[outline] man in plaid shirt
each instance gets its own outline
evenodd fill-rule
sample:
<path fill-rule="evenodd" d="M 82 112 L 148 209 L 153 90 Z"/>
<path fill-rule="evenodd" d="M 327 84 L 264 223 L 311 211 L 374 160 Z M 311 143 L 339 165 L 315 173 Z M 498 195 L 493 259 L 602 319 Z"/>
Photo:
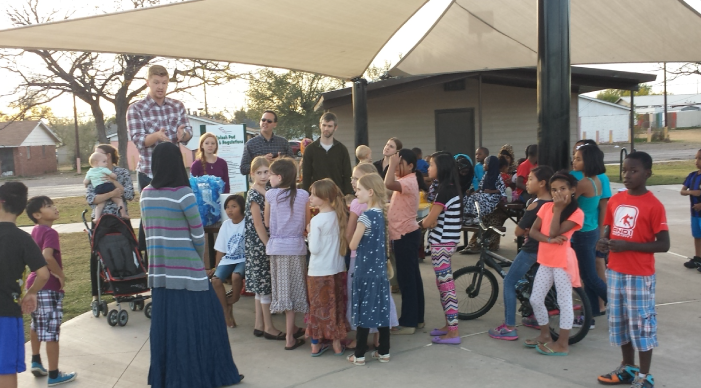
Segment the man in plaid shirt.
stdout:
<path fill-rule="evenodd" d="M 177 100 L 166 97 L 169 75 L 166 69 L 159 65 L 154 65 L 149 68 L 147 82 L 149 93 L 145 98 L 130 105 L 127 114 L 127 124 L 131 139 L 139 151 L 140 156 L 137 168 L 139 185 L 141 190 L 150 183 L 152 178 L 151 159 L 154 147 L 161 142 L 186 143 L 191 139 L 193 132 L 186 115 L 186 111 L 183 103 Z"/>
<path fill-rule="evenodd" d="M 249 175 L 252 160 L 258 156 L 264 156 L 271 162 L 276 158 L 283 156 L 293 157 L 293 153 L 286 138 L 274 135 L 273 131 L 277 124 L 277 116 L 275 112 L 268 110 L 263 113 L 260 123 L 261 130 L 259 135 L 251 139 L 246 143 L 243 155 L 240 164 L 240 171 L 242 175 Z"/>

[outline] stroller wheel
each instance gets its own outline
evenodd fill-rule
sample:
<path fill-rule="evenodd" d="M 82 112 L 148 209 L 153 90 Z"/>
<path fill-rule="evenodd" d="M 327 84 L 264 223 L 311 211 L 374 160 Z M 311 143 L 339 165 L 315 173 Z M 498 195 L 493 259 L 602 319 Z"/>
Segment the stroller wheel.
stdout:
<path fill-rule="evenodd" d="M 103 316 L 107 316 L 108 312 L 108 306 L 106 302 L 105 301 L 101 301 L 100 304 L 100 309 Z"/>
<path fill-rule="evenodd" d="M 98 302 L 96 301 L 92 301 L 91 306 L 92 313 L 94 317 L 98 318 L 100 314 L 100 307 Z"/>
<path fill-rule="evenodd" d="M 129 307 L 131 311 L 136 311 L 137 307 L 136 306 L 136 302 L 129 302 Z"/>
<path fill-rule="evenodd" d="M 151 319 L 151 316 L 152 304 L 150 301 L 149 303 L 145 305 L 144 314 L 147 318 Z"/>
<path fill-rule="evenodd" d="M 109 312 L 107 316 L 107 321 L 109 325 L 115 327 L 118 323 L 119 318 L 118 320 L 119 313 L 118 311 L 113 309 L 114 310 L 109 311 Z"/>
<path fill-rule="evenodd" d="M 136 302 L 136 306 L 137 310 L 144 310 L 145 304 L 143 300 Z"/>
<path fill-rule="evenodd" d="M 118 314 L 118 322 L 119 326 L 125 326 L 127 323 L 129 318 L 128 316 L 128 312 L 125 310 L 121 310 Z"/>

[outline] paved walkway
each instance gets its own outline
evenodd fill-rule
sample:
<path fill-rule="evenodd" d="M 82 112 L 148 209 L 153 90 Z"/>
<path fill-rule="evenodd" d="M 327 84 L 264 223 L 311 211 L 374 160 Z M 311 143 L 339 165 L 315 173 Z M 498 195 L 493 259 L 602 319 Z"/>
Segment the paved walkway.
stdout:
<path fill-rule="evenodd" d="M 503 321 L 503 306 L 501 297 L 489 313 L 477 320 L 459 322 L 463 343 L 459 346 L 432 345 L 428 333 L 432 327 L 443 326 L 443 315 L 430 262 L 420 264 L 426 296 L 426 329 L 411 336 L 393 336 L 391 340 L 392 361 L 386 365 L 371 361 L 364 367 L 353 366 L 330 352 L 319 358 L 310 358 L 308 344 L 294 351 L 283 351 L 284 343 L 257 338 L 252 335 L 254 312 L 252 297 L 243 297 L 234 309 L 239 327 L 228 330 L 234 358 L 241 373 L 247 375 L 242 385 L 252 387 L 356 387 L 360 386 L 417 387 L 463 386 L 468 387 L 600 387 L 596 382 L 597 374 L 608 372 L 620 362 L 620 350 L 609 345 L 606 319 L 597 319 L 596 326 L 582 342 L 571 347 L 570 356 L 551 359 L 540 355 L 516 342 L 497 341 L 489 338 L 485 332 Z M 684 256 L 693 253 L 693 240 L 689 237 L 688 216 L 688 202 L 678 195 L 679 186 L 657 186 L 653 190 L 666 204 L 672 238 L 672 252 L 657 255 L 657 295 L 660 348 L 655 350 L 652 370 L 659 387 L 698 387 L 698 379 L 691 371 L 696 370 L 701 354 L 701 342 L 694 333 L 698 331 L 701 308 L 699 289 L 701 273 L 683 268 Z M 103 317 L 95 318 L 88 312 L 64 324 L 62 328 L 60 365 L 62 370 L 76 370 L 79 374 L 77 381 L 65 387 L 145 387 L 147 379 L 150 353 L 148 337 L 150 321 L 140 312 L 130 312 L 128 326 L 110 328 Z M 46 387 L 46 380 L 24 372 L 20 377 L 20 387 Z M 504 238 L 500 254 L 509 257 L 515 256 L 515 245 L 510 238 Z M 453 262 L 455 268 L 475 263 L 477 257 L 456 255 Z M 519 332 L 521 339 L 536 336 L 536 330 L 520 327 Z M 273 318 L 277 328 L 284 327 L 284 316 L 276 314 Z M 401 298 L 395 294 L 395 300 L 400 308 Z M 27 362 L 31 360 L 27 343 Z"/>

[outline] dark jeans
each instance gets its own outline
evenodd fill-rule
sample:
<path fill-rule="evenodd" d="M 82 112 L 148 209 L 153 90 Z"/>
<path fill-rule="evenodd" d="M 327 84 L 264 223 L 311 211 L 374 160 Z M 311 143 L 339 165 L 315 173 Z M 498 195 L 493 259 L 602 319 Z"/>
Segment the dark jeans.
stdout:
<path fill-rule="evenodd" d="M 424 323 L 424 314 L 425 304 L 423 284 L 419 268 L 418 251 L 420 244 L 420 228 L 403 236 L 398 240 L 392 240 L 396 264 L 396 275 L 402 298 L 401 314 L 399 320 L 399 325 L 407 327 L 417 327 L 419 323 Z"/>
<path fill-rule="evenodd" d="M 139 250 L 146 253 L 146 244 L 145 233 L 143 227 L 143 221 L 141 221 L 139 227 L 138 244 L 139 242 Z M 138 179 L 138 183 L 140 192 L 142 192 L 144 188 L 150 184 L 152 179 L 142 172 L 137 172 Z"/>
<path fill-rule="evenodd" d="M 355 357 L 358 358 L 364 357 L 367 350 L 367 340 L 369 332 L 369 328 L 357 327 L 356 338 L 356 342 Z M 389 354 L 390 344 L 390 327 L 378 327 L 379 337 L 379 346 L 377 350 L 380 355 L 385 355 Z"/>
<path fill-rule="evenodd" d="M 598 297 L 607 302 L 607 289 L 606 284 L 598 275 L 596 271 L 596 251 L 595 247 L 599 237 L 599 229 L 585 232 L 578 231 L 573 234 L 571 240 L 571 245 L 575 252 L 577 257 L 580 276 L 584 284 L 585 292 L 592 308 L 593 317 L 601 315 Z"/>

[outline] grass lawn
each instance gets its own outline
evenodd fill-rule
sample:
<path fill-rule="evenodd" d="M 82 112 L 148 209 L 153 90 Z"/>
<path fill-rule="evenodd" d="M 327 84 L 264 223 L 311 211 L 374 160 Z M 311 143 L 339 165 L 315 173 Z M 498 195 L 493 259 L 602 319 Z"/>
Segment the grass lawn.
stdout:
<path fill-rule="evenodd" d="M 686 161 L 662 163 L 654 163 L 652 171 L 652 176 L 648 179 L 647 184 L 649 186 L 654 185 L 683 184 L 684 180 L 690 172 L 698 170 L 695 166 L 695 161 L 692 160 Z M 612 182 L 619 182 L 619 170 L 618 166 L 607 166 L 607 175 Z"/>
<path fill-rule="evenodd" d="M 92 299 L 91 292 L 91 286 L 89 272 L 90 246 L 87 233 L 69 233 L 67 234 L 60 234 L 60 243 L 62 250 L 63 269 L 66 276 L 65 295 L 63 302 L 63 312 L 64 310 L 63 323 L 77 316 L 90 310 L 90 304 Z M 25 339 L 29 342 L 29 334 L 31 318 L 28 314 L 24 316 Z M 113 300 L 110 296 L 105 299 L 108 303 Z"/>
<path fill-rule="evenodd" d="M 82 211 L 86 209 L 91 210 L 87 203 L 84 196 L 80 196 L 76 197 L 59 198 L 54 201 L 58 208 L 60 213 L 60 217 L 55 224 L 82 223 L 81 215 Z M 127 201 L 128 211 L 131 218 L 140 218 L 139 193 L 137 192 L 133 201 Z M 25 212 L 17 218 L 17 226 L 34 226 L 33 222 L 28 217 Z"/>

